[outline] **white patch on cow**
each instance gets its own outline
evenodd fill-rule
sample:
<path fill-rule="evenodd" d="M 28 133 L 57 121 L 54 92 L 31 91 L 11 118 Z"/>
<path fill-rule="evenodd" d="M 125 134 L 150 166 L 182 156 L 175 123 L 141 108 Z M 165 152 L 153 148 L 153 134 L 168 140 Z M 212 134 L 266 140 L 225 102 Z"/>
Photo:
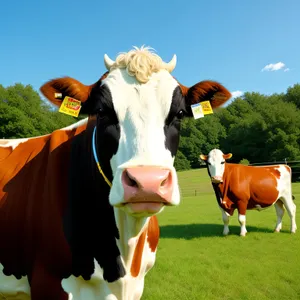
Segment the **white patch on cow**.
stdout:
<path fill-rule="evenodd" d="M 225 236 L 229 234 L 230 230 L 229 229 L 229 220 L 230 214 L 229 214 L 224 210 L 220 207 L 219 207 L 222 213 L 222 217 L 224 225 L 223 234 L 224 236 L 225 234 Z"/>
<path fill-rule="evenodd" d="M 247 231 L 246 228 L 246 216 L 241 214 L 238 215 L 238 220 L 240 224 L 241 227 L 240 232 L 240 236 L 246 236 Z"/>
<path fill-rule="evenodd" d="M 88 122 L 88 118 L 85 118 L 77 122 L 63 128 L 59 129 L 60 130 L 64 130 L 66 131 L 75 129 L 81 126 L 86 124 Z"/>
<path fill-rule="evenodd" d="M 1 139 L 0 142 L 0 147 L 3 148 L 11 147 L 13 151 L 19 144 L 26 142 L 27 140 L 28 142 L 28 138 L 22 138 L 18 139 Z"/>
<path fill-rule="evenodd" d="M 3 272 L 3 267 L 1 263 L 0 265 L 0 299 L 7 300 L 30 300 L 30 288 L 29 283 L 27 277 L 23 277 L 19 280 L 14 277 L 13 275 L 9 276 L 4 275 Z"/>
<path fill-rule="evenodd" d="M 224 165 L 225 160 L 223 156 L 223 152 L 221 150 L 217 149 L 214 149 L 210 151 L 208 155 L 208 161 L 207 159 L 208 164 L 208 168 L 211 176 L 213 179 L 213 177 L 222 179 L 225 169 L 225 163 Z"/>
<path fill-rule="evenodd" d="M 121 174 L 125 168 L 143 165 L 155 166 L 168 168 L 172 173 L 172 177 L 174 189 L 171 203 L 177 205 L 180 200 L 176 172 L 173 166 L 174 158 L 166 147 L 165 142 L 164 123 L 170 109 L 174 90 L 178 86 L 177 82 L 165 69 L 153 74 L 147 83 L 141 84 L 133 77 L 128 75 L 125 69 L 113 69 L 102 83 L 109 87 L 112 96 L 114 108 L 118 117 L 120 128 L 120 136 L 118 150 L 111 160 L 111 165 L 114 175 L 113 184 L 109 198 L 111 205 L 119 205 L 123 200 L 124 192 L 121 180 Z"/>
<path fill-rule="evenodd" d="M 291 222 L 291 233 L 295 233 L 297 229 L 295 217 L 296 215 L 296 206 L 292 198 L 292 192 L 291 173 L 291 168 L 285 165 L 280 165 L 276 168 L 280 173 L 280 179 L 276 178 L 277 180 L 277 189 L 279 193 L 278 197 L 283 203 L 289 215 Z M 276 209 L 278 219 L 277 224 L 275 230 L 280 227 L 281 227 L 281 221 L 279 225 L 278 223 L 280 218 L 280 212 Z"/>
<path fill-rule="evenodd" d="M 111 300 L 132 299 L 139 300 L 142 295 L 144 287 L 144 278 L 146 274 L 152 267 L 155 261 L 156 252 L 152 252 L 147 241 L 147 236 L 145 241 L 139 275 L 136 277 L 131 276 L 130 271 L 135 248 L 137 244 L 139 236 L 147 226 L 149 218 L 148 218 L 146 223 L 143 223 L 143 218 L 138 221 L 134 218 L 127 215 L 119 209 L 114 208 L 120 232 L 120 240 L 116 240 L 121 253 L 123 263 L 126 270 L 126 276 L 112 283 L 109 283 L 103 280 L 103 272 L 96 260 L 94 260 L 95 270 L 90 281 L 85 281 L 82 277 L 78 277 L 71 276 L 67 279 L 62 279 L 62 285 L 65 291 L 73 296 L 72 300 L 96 300 L 100 299 L 107 300 Z M 136 231 L 139 234 L 135 235 Z"/>
<path fill-rule="evenodd" d="M 7 147 L 11 147 L 13 151 L 19 144 L 26 142 L 29 140 L 31 140 L 39 138 L 44 137 L 51 134 L 47 134 L 45 135 L 27 138 L 9 139 L 0 139 L 0 147 L 6 148 Z M 66 127 L 57 130 L 66 130 L 64 131 L 72 130 L 81 126 L 87 123 L 88 118 L 86 118 L 84 119 L 79 121 Z"/>
<path fill-rule="evenodd" d="M 277 221 L 275 229 L 275 232 L 280 232 L 280 231 L 282 228 L 282 220 L 285 210 L 283 204 L 284 203 L 280 200 L 279 200 L 274 204 L 277 216 Z"/>

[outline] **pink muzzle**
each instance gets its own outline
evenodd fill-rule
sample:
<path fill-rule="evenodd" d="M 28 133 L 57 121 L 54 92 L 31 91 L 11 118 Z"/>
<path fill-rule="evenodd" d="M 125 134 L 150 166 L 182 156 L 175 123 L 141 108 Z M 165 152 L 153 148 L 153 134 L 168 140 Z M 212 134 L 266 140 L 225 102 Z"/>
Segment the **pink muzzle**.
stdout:
<path fill-rule="evenodd" d="M 211 179 L 212 183 L 222 183 L 223 181 L 222 176 L 212 176 Z"/>
<path fill-rule="evenodd" d="M 129 206 L 132 212 L 137 213 L 141 212 L 156 213 L 165 205 L 171 205 L 173 190 L 173 183 L 171 170 L 158 167 L 140 166 L 138 167 L 128 168 L 123 171 L 122 178 L 122 183 L 124 190 L 124 203 L 122 204 Z"/>

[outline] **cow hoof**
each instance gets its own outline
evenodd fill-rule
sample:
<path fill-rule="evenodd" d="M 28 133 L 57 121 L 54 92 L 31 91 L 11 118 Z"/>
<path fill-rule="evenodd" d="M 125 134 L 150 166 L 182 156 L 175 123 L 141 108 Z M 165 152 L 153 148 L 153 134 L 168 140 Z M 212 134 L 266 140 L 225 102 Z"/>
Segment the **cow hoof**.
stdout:
<path fill-rule="evenodd" d="M 241 237 L 245 237 L 247 232 L 241 232 L 240 235 Z"/>
<path fill-rule="evenodd" d="M 274 231 L 275 233 L 279 233 L 280 231 L 280 229 L 275 229 Z"/>

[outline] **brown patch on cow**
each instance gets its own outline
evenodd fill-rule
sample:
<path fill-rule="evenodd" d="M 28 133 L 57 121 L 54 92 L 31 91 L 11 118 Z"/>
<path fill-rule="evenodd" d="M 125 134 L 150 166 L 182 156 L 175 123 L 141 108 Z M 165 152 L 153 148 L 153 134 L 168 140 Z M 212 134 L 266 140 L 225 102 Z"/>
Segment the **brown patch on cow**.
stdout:
<path fill-rule="evenodd" d="M 270 171 L 278 180 L 280 178 L 281 174 L 279 170 L 274 168 L 270 169 Z"/>
<path fill-rule="evenodd" d="M 140 269 L 141 265 L 142 258 L 145 241 L 147 231 L 145 229 L 140 236 L 137 243 L 134 253 L 130 271 L 132 276 L 136 278 L 139 274 Z"/>
<path fill-rule="evenodd" d="M 160 233 L 160 231 L 158 221 L 156 216 L 152 216 L 149 221 L 148 230 L 147 234 L 148 236 L 147 240 L 150 248 L 152 252 L 155 252 L 156 249 L 158 244 Z"/>
<path fill-rule="evenodd" d="M 227 100 L 231 98 L 231 93 L 224 87 L 220 84 L 216 82 L 212 81 L 202 81 L 189 88 L 187 96 L 188 99 L 191 104 L 200 103 L 198 102 L 209 100 L 211 104 L 212 108 L 216 108 L 224 104 Z"/>
<path fill-rule="evenodd" d="M 290 173 L 291 173 L 291 168 L 287 165 L 285 165 L 286 170 Z"/>
<path fill-rule="evenodd" d="M 6 158 L 10 155 L 13 150 L 12 147 L 5 147 L 5 146 L 2 148 L 0 143 L 0 161 L 4 160 Z M 1 140 L 0 142 L 1 144 Z"/>
<path fill-rule="evenodd" d="M 100 81 L 107 77 L 108 73 L 107 71 L 97 82 L 91 85 L 85 85 L 77 80 L 70 77 L 66 77 L 54 79 L 49 81 L 42 86 L 40 90 L 46 98 L 56 106 L 60 106 L 65 96 L 72 97 L 84 103 L 89 97 L 90 92 L 95 85 Z M 62 99 L 55 99 L 55 93 L 62 93 Z"/>
<path fill-rule="evenodd" d="M 258 205 L 263 208 L 271 205 L 276 201 L 278 196 L 277 183 L 277 176 L 280 177 L 280 173 L 276 168 L 267 166 L 261 167 L 253 167 L 227 163 L 223 176 L 223 183 L 217 186 L 222 197 L 223 202 L 218 204 L 231 215 L 236 207 L 241 214 L 245 214 L 247 209 L 252 209 L 257 207 Z"/>
<path fill-rule="evenodd" d="M 183 85 L 177 81 L 181 89 L 183 96 L 187 97 L 189 104 L 195 104 L 204 101 L 209 100 L 212 108 L 216 108 L 222 105 L 230 99 L 232 95 L 226 88 L 217 82 L 213 81 L 204 81 L 200 82 L 189 88 Z"/>
<path fill-rule="evenodd" d="M 178 82 L 179 85 L 181 89 L 182 93 L 184 97 L 187 96 L 189 88 L 185 86 Z"/>
<path fill-rule="evenodd" d="M 51 268 L 53 266 L 53 276 L 59 276 L 70 270 L 70 253 L 62 229 L 62 217 L 67 197 L 67 191 L 69 163 L 68 155 L 70 151 L 72 137 L 81 133 L 86 129 L 86 124 L 71 130 L 58 130 L 51 134 L 31 139 L 18 145 L 6 158 L 0 161 L 0 239 L 6 247 L 0 247 L 1 262 L 8 275 L 14 274 L 15 276 L 30 275 L 34 270 L 39 249 L 44 249 L 45 253 L 42 257 L 44 267 Z M 30 284 L 35 284 L 32 279 Z"/>

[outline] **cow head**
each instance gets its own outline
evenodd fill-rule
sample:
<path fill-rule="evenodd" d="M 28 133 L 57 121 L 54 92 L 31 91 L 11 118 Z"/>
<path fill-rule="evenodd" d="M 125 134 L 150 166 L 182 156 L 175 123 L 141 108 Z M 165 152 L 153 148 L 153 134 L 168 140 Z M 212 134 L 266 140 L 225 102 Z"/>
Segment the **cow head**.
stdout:
<path fill-rule="evenodd" d="M 225 163 L 226 159 L 230 159 L 233 155 L 231 153 L 225 154 L 220 150 L 218 149 L 214 149 L 210 151 L 208 155 L 201 154 L 199 158 L 206 162 L 208 170 L 209 175 L 211 178 L 212 183 L 218 184 L 219 183 L 223 182 L 223 176 L 225 169 Z"/>
<path fill-rule="evenodd" d="M 205 100 L 210 100 L 213 109 L 225 103 L 231 96 L 230 92 L 219 83 L 212 81 L 202 81 L 189 88 L 182 85 L 170 74 L 176 65 L 176 56 L 168 63 L 164 63 L 161 58 L 148 48 L 142 47 L 120 54 L 114 62 L 105 54 L 104 61 L 107 71 L 96 83 L 88 86 L 72 78 L 68 77 L 51 80 L 41 87 L 42 92 L 53 104 L 61 105 L 61 100 L 55 98 L 55 93 L 76 98 L 82 102 L 81 112 L 97 119 L 96 128 L 96 147 L 101 165 L 107 164 L 111 170 L 104 169 L 104 173 L 112 173 L 112 185 L 109 196 L 109 201 L 112 206 L 118 207 L 135 216 L 149 216 L 159 212 L 167 205 L 177 205 L 180 201 L 179 191 L 176 172 L 173 166 L 175 155 L 178 149 L 180 124 L 183 118 L 192 116 L 190 105 Z"/>

